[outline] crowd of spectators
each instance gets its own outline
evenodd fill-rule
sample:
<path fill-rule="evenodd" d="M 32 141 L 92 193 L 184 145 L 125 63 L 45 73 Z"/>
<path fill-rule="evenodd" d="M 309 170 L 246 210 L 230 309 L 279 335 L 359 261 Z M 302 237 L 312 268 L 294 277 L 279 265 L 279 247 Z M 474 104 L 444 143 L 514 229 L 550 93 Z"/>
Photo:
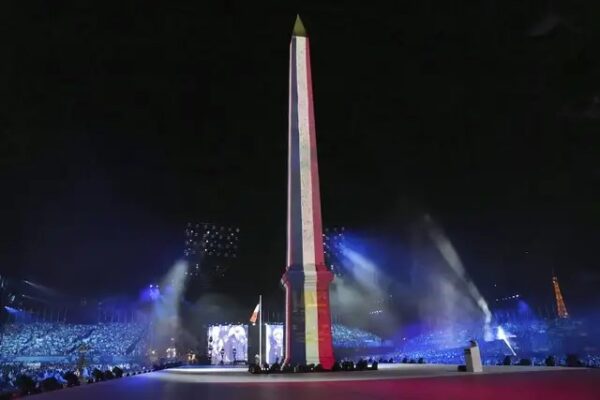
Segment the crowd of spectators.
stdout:
<path fill-rule="evenodd" d="M 0 353 L 3 356 L 48 356 L 67 355 L 73 351 L 77 344 L 91 329 L 89 325 L 69 324 L 39 323 L 32 323 L 28 324 L 13 324 L 6 326 L 0 345 Z"/>
<path fill-rule="evenodd" d="M 426 330 L 422 333 L 402 340 L 397 346 L 394 352 L 380 355 L 383 359 L 398 362 L 423 359 L 430 363 L 453 364 L 464 364 L 464 350 L 472 339 L 477 341 L 481 351 L 482 361 L 485 365 L 512 364 L 529 365 L 577 365 L 593 367 L 600 367 L 600 359 L 597 335 L 593 334 L 596 325 L 587 323 L 587 326 L 579 320 L 544 320 L 535 318 L 511 318 L 491 326 L 486 327 L 479 324 L 449 326 L 444 329 Z"/>
<path fill-rule="evenodd" d="M 81 349 L 92 355 L 102 355 L 106 354 L 112 356 L 127 355 L 132 352 L 145 331 L 145 325 L 137 323 L 109 323 L 87 324 L 65 324 L 41 322 L 5 325 L 0 340 L 0 356 L 5 359 L 20 356 L 62 356 L 77 355 Z"/>
<path fill-rule="evenodd" d="M 546 356 L 542 355 L 529 358 L 499 354 L 499 353 L 494 355 L 482 356 L 482 363 L 485 365 L 513 365 L 536 366 L 552 366 L 575 367 L 600 368 L 600 357 L 592 355 L 584 355 L 581 357 L 575 354 L 565 355 L 557 357 L 550 355 Z M 379 360 L 379 363 L 420 363 L 443 364 L 459 365 L 465 363 L 463 348 L 457 348 L 437 351 L 434 350 L 428 351 L 405 353 L 396 352 L 376 355 L 372 355 L 368 358 Z"/>
<path fill-rule="evenodd" d="M 334 347 L 341 348 L 353 348 L 374 347 L 378 347 L 382 345 L 382 339 L 378 336 L 372 333 L 356 328 L 347 327 L 347 326 L 339 324 L 332 324 L 332 335 Z"/>
<path fill-rule="evenodd" d="M 150 338 L 148 334 L 147 330 L 142 332 L 140 336 L 139 334 L 139 338 L 134 344 L 133 349 L 129 351 L 128 355 L 132 357 L 141 357 L 145 356 L 150 348 Z"/>
<path fill-rule="evenodd" d="M 32 388 L 32 393 L 42 391 L 43 382 L 51 378 L 60 386 L 73 385 L 73 380 L 69 381 L 69 374 L 75 377 L 77 384 L 100 380 L 94 371 L 115 371 L 115 367 L 124 373 L 130 373 L 149 369 L 151 367 L 136 363 L 104 364 L 93 364 L 74 369 L 73 363 L 37 363 L 5 362 L 0 367 L 0 396 L 4 393 L 12 394 L 19 392 L 22 388 L 24 379 L 31 379 Z"/>
<path fill-rule="evenodd" d="M 139 340 L 141 340 L 143 333 L 145 332 L 144 325 L 136 323 L 101 323 L 94 326 L 91 334 L 81 342 L 90 348 L 91 353 L 115 355 L 126 355 L 131 353 Z"/>
<path fill-rule="evenodd" d="M 464 350 L 471 339 L 477 340 L 480 346 L 483 364 L 488 365 L 555 365 L 600 367 L 600 355 L 593 353 L 576 356 L 565 351 L 570 339 L 576 339 L 580 348 L 582 337 L 597 337 L 597 335 L 581 335 L 588 330 L 573 321 L 550 322 L 535 320 L 523 321 L 509 320 L 486 331 L 480 326 L 456 326 L 435 330 L 429 330 L 397 342 L 393 352 L 389 352 L 390 346 L 385 344 L 381 337 L 367 331 L 339 324 L 332 324 L 333 345 L 337 349 L 359 349 L 361 355 L 382 362 L 464 364 Z M 18 385 L 18 376 L 29 376 L 38 385 L 51 378 L 62 385 L 68 384 L 65 375 L 75 373 L 80 381 L 88 381 L 96 368 L 101 371 L 110 370 L 116 366 L 126 371 L 141 367 L 133 364 L 110 365 L 108 359 L 114 356 L 123 356 L 119 359 L 137 360 L 148 354 L 148 324 L 135 322 L 125 323 L 68 324 L 62 323 L 37 322 L 5 324 L 0 333 L 0 391 L 14 391 Z M 43 361 L 43 357 L 62 356 L 63 362 Z M 82 354 L 86 355 L 85 366 L 79 363 Z M 511 348 L 519 355 L 511 355 Z"/>

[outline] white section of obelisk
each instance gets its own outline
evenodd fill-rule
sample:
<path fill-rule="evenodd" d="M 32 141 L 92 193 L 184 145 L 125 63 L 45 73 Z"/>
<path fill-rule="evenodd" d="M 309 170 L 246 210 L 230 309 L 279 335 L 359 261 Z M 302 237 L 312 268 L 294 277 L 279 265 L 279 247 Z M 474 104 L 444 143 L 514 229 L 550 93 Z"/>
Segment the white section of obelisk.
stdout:
<path fill-rule="evenodd" d="M 292 245 L 291 220 L 292 216 L 291 201 L 292 173 L 292 131 L 292 100 L 291 96 L 292 90 L 292 66 L 290 62 L 289 70 L 288 91 L 289 95 L 288 126 L 288 181 L 287 212 L 287 262 L 286 267 L 291 266 L 292 250 Z M 290 46 L 290 60 L 292 60 L 292 46 Z M 288 323 L 287 319 L 285 323 Z"/>
<path fill-rule="evenodd" d="M 314 236 L 313 190 L 310 133 L 310 119 L 308 77 L 308 73 L 306 61 L 307 41 L 302 37 L 296 37 L 296 59 L 297 73 L 296 77 L 298 100 L 298 118 L 300 165 L 302 232 L 303 237 L 302 244 L 304 279 L 305 345 L 307 363 L 319 364 L 318 310 L 316 284 L 316 268 Z"/>
<path fill-rule="evenodd" d="M 303 267 L 305 273 L 316 272 L 314 236 L 313 205 L 311 159 L 310 132 L 307 65 L 306 64 L 306 49 L 307 43 L 305 37 L 296 37 L 296 74 L 298 105 L 299 154 L 300 162 L 300 185 L 301 207 L 302 233 L 302 245 Z"/>

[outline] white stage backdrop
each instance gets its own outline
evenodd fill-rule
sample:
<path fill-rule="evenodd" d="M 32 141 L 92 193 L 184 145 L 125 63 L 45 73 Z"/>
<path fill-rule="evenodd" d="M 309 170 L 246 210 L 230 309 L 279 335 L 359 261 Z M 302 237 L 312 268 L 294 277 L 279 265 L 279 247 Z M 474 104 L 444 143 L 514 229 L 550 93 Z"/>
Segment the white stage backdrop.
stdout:
<path fill-rule="evenodd" d="M 236 361 L 247 361 L 248 341 L 247 342 L 248 325 L 217 325 L 208 327 L 208 334 L 209 351 L 211 355 L 211 363 L 214 365 L 220 364 L 222 360 L 226 364 Z"/>
<path fill-rule="evenodd" d="M 267 363 L 271 364 L 277 361 L 280 363 L 283 361 L 284 353 L 284 324 L 265 324 L 265 343 L 266 341 L 265 350 L 265 358 Z"/>

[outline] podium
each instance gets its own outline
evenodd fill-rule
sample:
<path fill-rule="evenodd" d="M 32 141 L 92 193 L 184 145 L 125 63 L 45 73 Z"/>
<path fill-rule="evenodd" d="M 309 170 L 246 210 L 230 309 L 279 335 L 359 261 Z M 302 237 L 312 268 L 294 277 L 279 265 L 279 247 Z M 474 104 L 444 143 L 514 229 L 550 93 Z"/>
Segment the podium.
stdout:
<path fill-rule="evenodd" d="M 479 373 L 483 372 L 480 350 L 476 341 L 471 339 L 469 347 L 464 350 L 466 368 L 466 372 Z"/>

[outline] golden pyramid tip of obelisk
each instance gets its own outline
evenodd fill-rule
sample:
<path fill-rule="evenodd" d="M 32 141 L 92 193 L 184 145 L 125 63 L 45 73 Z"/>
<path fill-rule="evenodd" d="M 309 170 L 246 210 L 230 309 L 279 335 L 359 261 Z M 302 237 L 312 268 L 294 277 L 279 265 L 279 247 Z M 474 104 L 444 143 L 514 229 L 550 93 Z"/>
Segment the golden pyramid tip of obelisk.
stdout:
<path fill-rule="evenodd" d="M 293 32 L 293 36 L 296 36 L 307 37 L 307 35 L 306 30 L 302 21 L 299 15 L 297 15 L 294 26 Z"/>

